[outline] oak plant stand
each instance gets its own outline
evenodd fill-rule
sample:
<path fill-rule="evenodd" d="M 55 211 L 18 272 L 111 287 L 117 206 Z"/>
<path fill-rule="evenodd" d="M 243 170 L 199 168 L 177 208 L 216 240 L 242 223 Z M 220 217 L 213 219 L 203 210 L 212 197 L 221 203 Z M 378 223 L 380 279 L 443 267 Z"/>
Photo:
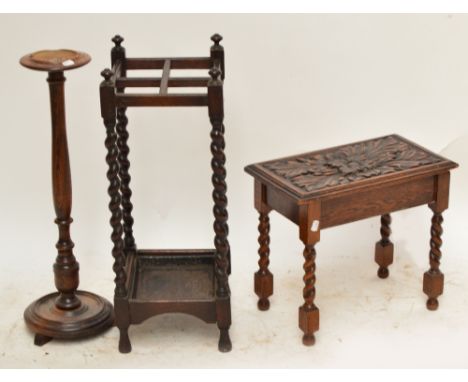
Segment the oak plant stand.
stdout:
<path fill-rule="evenodd" d="M 442 212 L 448 208 L 450 170 L 459 165 L 427 150 L 397 135 L 392 135 L 380 138 L 251 165 L 244 169 L 255 178 L 255 207 L 259 213 L 259 269 L 254 278 L 259 310 L 269 309 L 269 298 L 273 293 L 273 276 L 269 270 L 269 211 L 275 210 L 299 226 L 299 236 L 304 245 L 304 275 L 303 304 L 299 309 L 299 327 L 304 332 L 303 345 L 313 345 L 315 341 L 314 333 L 319 329 L 319 310 L 315 304 L 316 262 L 315 245 L 319 242 L 322 229 L 375 216 L 381 216 L 381 237 L 375 248 L 375 260 L 379 266 L 377 274 L 381 279 L 389 276 L 388 266 L 393 263 L 393 245 L 390 239 L 390 213 L 396 211 L 420 205 L 427 204 L 433 212 L 429 255 L 430 269 L 424 274 L 423 291 L 428 296 L 427 308 L 434 311 L 438 306 L 438 297 L 442 294 L 444 277 L 439 268 L 441 256 Z"/>
<path fill-rule="evenodd" d="M 56 215 L 55 223 L 59 226 L 59 239 L 56 245 L 58 255 L 53 267 L 55 276 L 55 285 L 58 291 L 47 295 L 32 303 L 24 312 L 24 318 L 28 327 L 35 333 L 34 344 L 41 346 L 54 338 L 63 339 L 76 339 L 98 334 L 112 326 L 113 322 L 113 310 L 111 305 L 106 299 L 86 291 L 77 291 L 79 283 L 79 265 L 73 253 L 74 244 L 71 239 L 70 234 L 72 195 L 71 177 L 66 130 L 65 117 L 64 85 L 65 79 L 63 72 L 86 65 L 91 59 L 88 54 L 71 50 L 60 49 L 39 51 L 22 57 L 19 63 L 30 69 L 49 72 L 47 80 L 49 84 L 52 122 L 52 174 L 53 196 Z"/>
<path fill-rule="evenodd" d="M 111 52 L 112 70 L 106 69 L 101 73 L 105 80 L 100 85 L 101 111 L 107 134 L 105 143 L 108 153 L 106 158 L 109 168 L 107 174 L 110 184 L 109 188 L 112 234 L 115 280 L 115 290 L 114 305 L 117 325 L 120 331 L 119 349 L 123 354 L 132 351 L 127 329 L 132 324 L 138 324 L 155 315 L 174 312 L 190 314 L 208 323 L 216 323 L 220 331 L 219 351 L 226 352 L 231 350 L 229 328 L 231 324 L 230 293 L 228 278 L 230 271 L 230 250 L 228 239 L 225 156 L 223 96 L 224 60 L 224 51 L 220 43 L 223 38 L 215 33 L 209 57 L 181 58 L 127 58 L 125 50 L 121 45 L 123 38 L 117 35 L 112 40 L 115 44 Z M 207 107 L 212 127 L 211 131 L 212 173 L 214 209 L 214 249 L 202 250 L 147 250 L 137 249 L 134 238 L 129 168 L 130 167 L 126 110 L 130 107 Z M 170 77 L 171 71 L 179 69 L 209 69 L 210 77 Z M 162 69 L 162 76 L 158 78 L 142 77 L 127 77 L 127 72 L 136 69 Z M 130 87 L 143 87 L 160 88 L 153 94 L 126 94 L 125 89 Z M 170 87 L 201 88 L 199 94 L 182 94 L 167 92 Z"/>

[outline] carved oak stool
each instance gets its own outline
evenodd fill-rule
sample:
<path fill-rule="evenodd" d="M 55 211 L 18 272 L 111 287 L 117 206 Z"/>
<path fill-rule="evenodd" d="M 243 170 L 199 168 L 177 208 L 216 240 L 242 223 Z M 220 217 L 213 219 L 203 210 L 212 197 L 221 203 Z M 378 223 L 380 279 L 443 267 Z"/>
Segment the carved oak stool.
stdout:
<path fill-rule="evenodd" d="M 87 64 L 91 59 L 88 54 L 71 50 L 60 49 L 39 51 L 22 57 L 19 63 L 30 69 L 48 72 L 47 82 L 49 82 L 52 124 L 52 174 L 53 196 L 56 217 L 55 222 L 58 226 L 59 232 L 59 240 L 56 245 L 58 253 L 54 266 L 55 284 L 58 291 L 44 296 L 31 304 L 25 311 L 24 316 L 27 325 L 35 334 L 34 344 L 41 346 L 54 338 L 65 339 L 76 339 L 98 334 L 111 327 L 114 320 L 112 305 L 105 299 L 92 293 L 84 291 L 77 291 L 79 280 L 79 265 L 73 253 L 74 244 L 71 239 L 70 234 L 72 195 L 71 177 L 65 119 L 64 85 L 65 79 L 63 71 L 78 68 Z"/>
<path fill-rule="evenodd" d="M 316 245 L 320 239 L 320 230 L 374 216 L 381 216 L 381 239 L 376 243 L 375 260 L 379 266 L 378 276 L 385 279 L 389 274 L 388 267 L 393 261 L 393 245 L 390 240 L 390 212 L 426 204 L 433 210 L 430 245 L 430 269 L 424 274 L 423 291 L 428 296 L 427 308 L 434 311 L 438 306 L 438 297 L 442 294 L 444 277 L 439 268 L 441 255 L 442 212 L 448 208 L 450 169 L 457 168 L 457 164 L 431 152 L 397 135 L 391 135 L 379 138 L 246 166 L 245 171 L 254 177 L 254 202 L 259 214 L 259 269 L 254 276 L 255 293 L 259 296 L 258 305 L 259 310 L 269 310 L 269 298 L 273 293 L 273 276 L 269 270 L 269 211 L 275 210 L 299 226 L 299 236 L 304 245 L 304 286 L 303 293 L 304 303 L 299 309 L 299 326 L 303 333 L 303 345 L 313 345 L 315 341 L 314 333 L 319 329 L 319 310 L 314 302 L 315 296 Z"/>

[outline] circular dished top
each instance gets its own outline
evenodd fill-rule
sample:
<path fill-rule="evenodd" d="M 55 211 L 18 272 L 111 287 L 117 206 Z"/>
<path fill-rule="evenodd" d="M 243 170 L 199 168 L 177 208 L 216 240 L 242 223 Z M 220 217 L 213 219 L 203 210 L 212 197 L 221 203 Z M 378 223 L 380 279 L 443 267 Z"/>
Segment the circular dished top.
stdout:
<path fill-rule="evenodd" d="M 21 65 L 34 70 L 46 71 L 50 72 L 55 71 L 62 71 L 77 68 L 85 65 L 92 59 L 87 53 L 66 49 L 59 49 L 57 50 L 42 50 L 23 56 L 20 60 Z"/>

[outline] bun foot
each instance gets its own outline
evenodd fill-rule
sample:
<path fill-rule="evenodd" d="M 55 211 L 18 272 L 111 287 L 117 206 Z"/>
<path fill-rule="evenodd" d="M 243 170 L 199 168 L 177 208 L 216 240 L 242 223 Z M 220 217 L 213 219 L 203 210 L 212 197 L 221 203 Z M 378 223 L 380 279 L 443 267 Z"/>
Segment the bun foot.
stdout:
<path fill-rule="evenodd" d="M 269 298 L 260 298 L 258 301 L 257 305 L 259 310 L 263 311 L 267 311 L 270 307 L 270 303 L 268 299 Z"/>
<path fill-rule="evenodd" d="M 230 352 L 232 349 L 232 344 L 229 336 L 229 332 L 228 329 L 221 329 L 220 332 L 220 336 L 218 346 L 219 351 L 224 353 L 226 352 Z"/>
<path fill-rule="evenodd" d="M 438 309 L 439 304 L 437 299 L 435 298 L 429 298 L 427 301 L 426 305 L 428 310 L 434 311 Z"/>
<path fill-rule="evenodd" d="M 36 334 L 34 338 L 34 344 L 37 346 L 42 346 L 51 341 L 53 338 L 51 337 L 39 334 Z"/>
<path fill-rule="evenodd" d="M 383 267 L 379 267 L 377 274 L 379 278 L 384 279 L 385 279 L 389 276 L 389 272 L 388 268 Z"/>
<path fill-rule="evenodd" d="M 423 291 L 428 297 L 426 304 L 428 310 L 437 310 L 439 305 L 438 301 L 438 297 L 443 294 L 444 276 L 439 270 L 435 271 L 428 270 L 430 271 L 425 272 L 423 282 Z"/>
<path fill-rule="evenodd" d="M 313 346 L 315 343 L 315 336 L 312 334 L 304 334 L 302 338 L 302 343 L 306 346 Z"/>
<path fill-rule="evenodd" d="M 129 353 L 130 353 L 132 349 L 128 334 L 128 329 L 120 329 L 119 349 L 119 352 L 124 354 Z"/>
<path fill-rule="evenodd" d="M 391 220 L 390 215 L 383 215 L 381 218 L 381 224 L 382 222 L 381 231 L 382 239 L 376 243 L 375 248 L 375 260 L 379 267 L 377 273 L 378 277 L 382 279 L 386 279 L 389 275 L 388 267 L 393 263 L 393 259 L 394 245 L 390 242 L 389 238 L 391 230 L 390 229 L 390 224 Z"/>

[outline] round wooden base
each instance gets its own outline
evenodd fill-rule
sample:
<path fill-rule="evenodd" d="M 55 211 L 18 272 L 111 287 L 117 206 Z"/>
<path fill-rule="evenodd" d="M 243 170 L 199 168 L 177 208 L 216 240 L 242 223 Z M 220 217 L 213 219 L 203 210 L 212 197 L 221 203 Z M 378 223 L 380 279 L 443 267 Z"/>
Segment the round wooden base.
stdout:
<path fill-rule="evenodd" d="M 70 310 L 65 310 L 57 308 L 55 302 L 59 295 L 57 292 L 49 294 L 37 300 L 28 306 L 24 313 L 24 318 L 27 325 L 36 335 L 35 345 L 43 345 L 53 338 L 70 340 L 83 338 L 99 334 L 108 329 L 114 324 L 114 315 L 113 308 L 110 302 L 101 297 L 86 291 L 76 291 L 76 295 L 82 303 L 78 308 Z"/>

